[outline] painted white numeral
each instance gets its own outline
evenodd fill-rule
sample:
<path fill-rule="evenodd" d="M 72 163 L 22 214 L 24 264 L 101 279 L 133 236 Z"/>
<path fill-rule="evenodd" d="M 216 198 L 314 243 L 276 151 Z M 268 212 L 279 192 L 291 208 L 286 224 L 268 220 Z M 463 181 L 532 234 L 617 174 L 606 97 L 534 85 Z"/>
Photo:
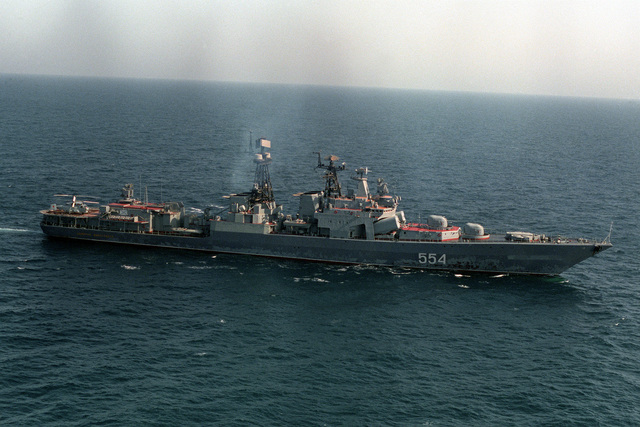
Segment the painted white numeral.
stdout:
<path fill-rule="evenodd" d="M 446 254 L 441 254 L 443 255 L 438 256 L 438 254 L 432 253 L 419 253 L 418 256 L 419 263 L 423 264 L 427 264 L 427 263 L 432 265 L 437 264 L 441 264 L 445 265 L 446 263 Z"/>

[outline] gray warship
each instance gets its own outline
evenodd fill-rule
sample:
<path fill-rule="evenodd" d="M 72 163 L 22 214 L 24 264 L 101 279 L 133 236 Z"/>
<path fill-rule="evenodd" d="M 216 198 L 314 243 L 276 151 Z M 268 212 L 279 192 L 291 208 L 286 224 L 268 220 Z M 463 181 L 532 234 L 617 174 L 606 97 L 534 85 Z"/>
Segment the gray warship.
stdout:
<path fill-rule="evenodd" d="M 481 224 L 467 223 L 461 226 L 450 224 L 444 216 L 430 214 L 424 223 L 408 222 L 403 212 L 398 209 L 400 197 L 390 195 L 387 184 L 381 179 L 377 179 L 375 192 L 370 188 L 365 167 L 356 169 L 353 178 L 356 188 L 344 191 L 337 175 L 346 169 L 346 163 L 337 164 L 339 157 L 317 155 L 317 168 L 323 171 L 324 189 L 295 194 L 299 199 L 299 209 L 296 215 L 287 215 L 275 200 L 269 172 L 271 142 L 263 137 L 256 141 L 254 188 L 247 192 L 225 196 L 229 203 L 229 208 L 215 215 L 208 208 L 201 214 L 189 214 L 182 202 L 152 203 L 135 199 L 133 184 L 125 184 L 118 201 L 99 206 L 75 196 L 65 206 L 53 205 L 42 212 L 41 228 L 48 237 L 166 248 L 176 248 L 219 253 L 248 255 L 319 262 L 412 268 L 468 273 L 543 275 L 557 275 L 578 263 L 612 246 L 609 236 L 602 241 L 547 236 L 526 231 L 514 231 L 498 234 L 488 234 Z"/>

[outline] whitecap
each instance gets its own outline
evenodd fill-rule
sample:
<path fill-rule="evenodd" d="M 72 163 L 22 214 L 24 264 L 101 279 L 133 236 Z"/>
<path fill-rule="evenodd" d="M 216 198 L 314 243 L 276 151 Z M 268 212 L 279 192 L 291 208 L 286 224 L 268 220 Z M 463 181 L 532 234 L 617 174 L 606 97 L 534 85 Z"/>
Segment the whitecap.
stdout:
<path fill-rule="evenodd" d="M 127 270 L 136 270 L 140 268 L 136 266 L 126 265 L 121 265 L 121 267 Z"/>
<path fill-rule="evenodd" d="M 295 283 L 302 281 L 310 281 L 322 283 L 329 283 L 329 281 L 328 280 L 317 277 L 305 277 L 301 278 L 297 277 L 294 277 L 293 279 Z"/>

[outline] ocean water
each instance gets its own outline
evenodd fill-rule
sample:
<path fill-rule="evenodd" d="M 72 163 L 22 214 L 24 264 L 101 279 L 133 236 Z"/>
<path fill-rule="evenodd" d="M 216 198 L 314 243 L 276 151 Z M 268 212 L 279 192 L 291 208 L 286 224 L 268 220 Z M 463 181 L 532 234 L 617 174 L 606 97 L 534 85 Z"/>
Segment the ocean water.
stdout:
<path fill-rule="evenodd" d="M 11 76 L 0 76 L 0 191 L 0 425 L 388 425 L 409 426 L 508 425 L 640 425 L 640 225 L 640 101 L 627 101 L 325 87 Z M 254 175 L 249 137 L 267 136 L 273 142 L 271 175 L 277 199 L 292 213 L 298 208 L 293 193 L 322 188 L 314 151 L 338 155 L 352 169 L 368 165 L 371 179 L 384 176 L 393 194 L 402 195 L 402 207 L 409 219 L 442 213 L 453 223 L 480 222 L 490 231 L 523 230 L 605 239 L 612 225 L 612 248 L 554 278 L 458 276 L 381 268 L 344 266 L 47 240 L 39 229 L 40 210 L 57 201 L 55 193 L 84 194 L 106 203 L 117 196 L 123 183 L 147 186 L 150 200 L 181 200 L 198 209 L 224 206 L 223 195 L 249 189 Z"/>

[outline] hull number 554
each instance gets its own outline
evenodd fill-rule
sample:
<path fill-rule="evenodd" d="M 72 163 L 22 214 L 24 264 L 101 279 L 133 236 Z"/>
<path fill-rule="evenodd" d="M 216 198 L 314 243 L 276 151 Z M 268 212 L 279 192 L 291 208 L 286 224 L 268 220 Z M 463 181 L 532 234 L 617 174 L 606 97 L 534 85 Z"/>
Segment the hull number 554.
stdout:
<path fill-rule="evenodd" d="M 446 265 L 446 254 L 442 254 L 442 255 L 434 253 L 418 253 L 418 259 L 421 264 L 428 264 L 432 265 L 439 264 Z"/>

